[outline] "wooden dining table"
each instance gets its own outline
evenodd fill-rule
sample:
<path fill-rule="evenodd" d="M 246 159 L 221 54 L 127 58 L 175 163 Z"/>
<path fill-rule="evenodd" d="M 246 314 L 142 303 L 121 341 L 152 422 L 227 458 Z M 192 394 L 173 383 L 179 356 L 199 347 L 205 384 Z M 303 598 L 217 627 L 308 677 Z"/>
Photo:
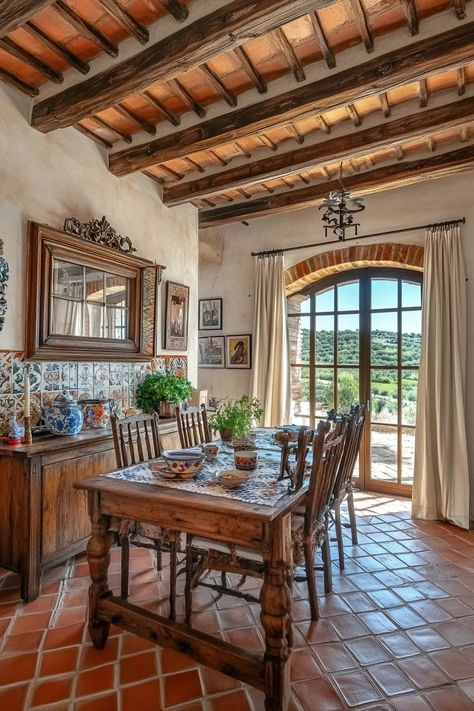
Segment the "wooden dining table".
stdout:
<path fill-rule="evenodd" d="M 147 462 L 79 482 L 74 486 L 87 491 L 92 533 L 87 549 L 91 580 L 89 591 L 89 633 L 95 647 L 101 649 L 106 644 L 111 623 L 154 642 L 160 646 L 172 648 L 188 655 L 198 662 L 251 685 L 264 692 L 266 711 L 279 711 L 287 708 L 290 690 L 288 661 L 292 645 L 292 596 L 290 586 L 290 571 L 292 559 L 291 514 L 305 499 L 306 486 L 295 493 L 288 493 L 288 480 L 278 481 L 280 462 L 279 453 L 263 447 L 258 452 L 258 466 L 242 489 L 227 490 L 215 481 L 216 470 L 229 468 L 233 455 L 229 449 L 223 446 L 216 461 L 206 463 L 195 479 L 179 482 L 158 478 L 152 472 L 153 462 Z M 113 593 L 109 588 L 108 577 L 111 547 L 115 539 L 113 528 L 119 520 L 131 520 L 258 551 L 264 560 L 264 574 L 259 599 L 261 609 L 260 617 L 264 635 L 264 653 L 253 653 L 184 623 L 146 610 Z"/>

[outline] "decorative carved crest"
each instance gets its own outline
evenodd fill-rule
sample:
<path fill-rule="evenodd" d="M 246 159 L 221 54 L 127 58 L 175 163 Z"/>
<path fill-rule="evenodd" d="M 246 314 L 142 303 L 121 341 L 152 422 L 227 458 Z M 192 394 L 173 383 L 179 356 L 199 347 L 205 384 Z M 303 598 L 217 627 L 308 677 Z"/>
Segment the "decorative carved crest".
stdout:
<path fill-rule="evenodd" d="M 132 245 L 131 239 L 127 236 L 124 237 L 118 234 L 108 221 L 104 215 L 100 220 L 96 219 L 91 220 L 87 223 L 82 223 L 76 218 L 69 218 L 65 220 L 64 227 L 64 231 L 70 234 L 78 236 L 86 240 L 109 247 L 125 254 L 130 254 L 137 251 Z"/>

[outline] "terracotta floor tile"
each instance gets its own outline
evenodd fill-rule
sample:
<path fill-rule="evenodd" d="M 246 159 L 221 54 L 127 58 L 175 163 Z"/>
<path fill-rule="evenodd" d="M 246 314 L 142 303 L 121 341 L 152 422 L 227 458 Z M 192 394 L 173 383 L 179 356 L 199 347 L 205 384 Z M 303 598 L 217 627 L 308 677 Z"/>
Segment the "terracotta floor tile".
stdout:
<path fill-rule="evenodd" d="M 155 675 L 157 671 L 157 657 L 155 651 L 150 651 L 122 659 L 120 663 L 120 684 L 127 684 L 139 681 Z"/>
<path fill-rule="evenodd" d="M 375 576 L 370 573 L 361 573 L 352 575 L 351 576 L 351 582 L 355 584 L 361 591 L 367 591 L 380 589 L 382 586 L 379 580 Z"/>
<path fill-rule="evenodd" d="M 378 611 L 362 613 L 358 616 L 370 630 L 374 634 L 380 634 L 388 632 L 396 631 L 397 629 L 396 625 L 388 618 L 384 612 Z"/>
<path fill-rule="evenodd" d="M 45 651 L 42 656 L 39 675 L 42 677 L 69 673 L 74 671 L 76 668 L 79 651 L 79 647 L 70 647 L 57 650 Z"/>
<path fill-rule="evenodd" d="M 182 670 L 197 666 L 197 663 L 188 656 L 180 653 L 172 649 L 163 649 L 161 653 L 161 668 L 164 673 L 175 673 Z"/>
<path fill-rule="evenodd" d="M 0 686 L 11 684 L 33 678 L 35 672 L 37 657 L 36 653 L 27 653 L 6 657 L 0 660 Z"/>
<path fill-rule="evenodd" d="M 261 641 L 254 628 L 245 628 L 241 629 L 227 630 L 225 633 L 225 638 L 230 643 L 251 651 L 262 650 L 263 646 Z"/>
<path fill-rule="evenodd" d="M 122 639 L 122 656 L 133 654 L 144 651 L 154 649 L 160 649 L 153 642 L 149 641 L 130 633 L 124 633 Z"/>
<path fill-rule="evenodd" d="M 64 627 L 56 628 L 47 630 L 44 642 L 44 649 L 53 649 L 80 644 L 82 640 L 84 632 L 84 624 L 76 624 Z"/>
<path fill-rule="evenodd" d="M 333 641 L 338 641 L 339 638 L 334 628 L 327 619 L 320 619 L 318 620 L 299 623 L 298 628 L 301 632 L 305 640 L 310 644 L 318 644 Z"/>
<path fill-rule="evenodd" d="M 381 690 L 384 696 L 392 696 L 416 690 L 413 685 L 400 671 L 393 663 L 387 663 L 369 667 L 368 672 L 375 681 L 377 685 Z"/>
<path fill-rule="evenodd" d="M 465 620 L 458 621 L 454 621 L 438 623 L 433 626 L 445 639 L 455 646 L 459 646 L 474 643 L 474 630 L 471 630 L 467 625 Z"/>
<path fill-rule="evenodd" d="M 292 682 L 301 681 L 305 679 L 314 679 L 321 675 L 321 671 L 316 662 L 314 655 L 307 648 L 302 650 L 294 651 L 290 659 L 290 674 Z"/>
<path fill-rule="evenodd" d="M 200 679 L 197 670 L 193 670 L 167 676 L 164 678 L 165 694 L 165 705 L 171 706 L 190 701 L 201 696 L 202 692 Z"/>
<path fill-rule="evenodd" d="M 117 694 L 115 693 L 96 696 L 87 700 L 79 701 L 75 706 L 73 711 L 117 711 L 118 706 L 117 701 Z"/>
<path fill-rule="evenodd" d="M 406 636 L 401 633 L 396 632 L 382 635 L 381 634 L 378 638 L 395 659 L 418 655 L 420 652 L 419 648 Z"/>
<path fill-rule="evenodd" d="M 76 693 L 78 697 L 91 695 L 112 689 L 114 685 L 114 665 L 110 664 L 80 672 L 77 680 Z"/>
<path fill-rule="evenodd" d="M 49 705 L 63 700 L 69 698 L 72 687 L 72 677 L 64 679 L 50 680 L 37 684 L 34 689 L 31 704 L 32 707 L 42 707 L 43 709 Z"/>
<path fill-rule="evenodd" d="M 422 696 L 409 694 L 401 697 L 395 697 L 390 699 L 392 706 L 395 711 L 432 711 L 432 707 L 428 703 Z"/>
<path fill-rule="evenodd" d="M 28 690 L 28 684 L 23 684 L 21 685 L 17 685 L 6 688 L 0 688 L 0 708 L 6 711 L 19 711 L 23 709 L 27 690 Z"/>
<path fill-rule="evenodd" d="M 85 623 L 87 618 L 87 608 L 83 605 L 78 607 L 68 607 L 57 612 L 54 616 L 52 626 L 54 627 L 65 626 L 75 624 Z"/>
<path fill-rule="evenodd" d="M 318 711 L 343 711 L 344 707 L 343 703 L 333 687 L 327 679 L 323 678 L 314 680 L 305 681 L 294 684 L 293 688 L 294 692 L 304 711 L 315 711 L 315 700 L 317 700 L 317 707 Z"/>
<path fill-rule="evenodd" d="M 42 595 L 35 600 L 31 602 L 20 605 L 19 612 L 21 615 L 28 614 L 50 611 L 56 606 L 58 597 L 57 595 Z"/>
<path fill-rule="evenodd" d="M 421 655 L 419 656 L 401 660 L 398 663 L 402 670 L 419 689 L 427 689 L 450 683 L 448 677 L 426 656 Z"/>
<path fill-rule="evenodd" d="M 39 631 L 30 632 L 17 635 L 8 635 L 5 639 L 4 645 L 2 651 L 2 655 L 21 653 L 32 651 L 36 651 L 38 649 L 44 634 L 45 634 L 43 630 L 37 630 Z"/>
<path fill-rule="evenodd" d="M 337 615 L 331 618 L 331 623 L 342 640 L 357 638 L 369 634 L 369 630 L 367 626 L 363 624 L 357 616 L 352 613 L 350 614 Z"/>
<path fill-rule="evenodd" d="M 456 649 L 452 648 L 433 652 L 428 656 L 452 679 L 455 680 L 466 679 L 474 676 L 474 662 Z"/>
<path fill-rule="evenodd" d="M 386 589 L 379 590 L 371 591 L 367 594 L 372 603 L 374 607 L 371 609 L 380 608 L 386 608 L 400 606 L 402 603 L 401 599 L 394 593 L 390 590 Z"/>
<path fill-rule="evenodd" d="M 417 628 L 407 631 L 408 636 L 417 646 L 422 652 L 429 652 L 450 647 L 449 642 L 436 631 L 430 627 L 424 627 L 422 628 Z"/>
<path fill-rule="evenodd" d="M 409 606 L 428 623 L 440 622 L 452 619 L 452 616 L 436 602 L 430 599 L 425 600 L 413 601 Z"/>
<path fill-rule="evenodd" d="M 461 691 L 456 687 L 453 686 L 427 692 L 426 695 L 427 700 L 436 711 L 472 711 L 473 708 L 471 700 Z"/>
<path fill-rule="evenodd" d="M 114 662 L 117 660 L 118 652 L 118 638 L 109 638 L 103 649 L 95 649 L 90 642 L 85 646 L 83 646 L 82 652 L 79 664 L 79 669 L 86 669 Z"/>
<path fill-rule="evenodd" d="M 346 646 L 361 665 L 375 664 L 379 662 L 389 661 L 391 657 L 386 648 L 374 637 L 366 637 L 363 638 L 347 642 Z"/>
<path fill-rule="evenodd" d="M 387 609 L 386 614 L 402 629 L 409 629 L 415 627 L 422 626 L 426 624 L 425 620 L 408 606 L 402 606 L 400 607 Z"/>
<path fill-rule="evenodd" d="M 249 703 L 247 695 L 242 689 L 238 691 L 234 691 L 210 700 L 210 708 L 214 711 L 253 711 Z"/>
<path fill-rule="evenodd" d="M 349 706 L 355 706 L 378 701 L 383 699 L 383 697 L 365 672 L 359 671 L 355 671 L 342 674 L 336 674 L 333 678 L 341 693 L 344 699 Z"/>
<path fill-rule="evenodd" d="M 357 664 L 354 658 L 347 649 L 343 643 L 331 643 L 323 644 L 312 647 L 318 663 L 321 668 L 329 672 L 333 672 L 356 668 Z"/>
<path fill-rule="evenodd" d="M 251 626 L 254 622 L 250 611 L 245 607 L 235 607 L 219 611 L 219 616 L 221 623 L 223 629 Z"/>
<path fill-rule="evenodd" d="M 240 686 L 239 681 L 219 672 L 215 670 L 204 667 L 202 667 L 202 672 L 205 690 L 210 695 L 234 689 Z"/>
<path fill-rule="evenodd" d="M 51 614 L 50 612 L 41 612 L 39 613 L 27 614 L 17 617 L 10 630 L 10 634 L 19 634 L 37 630 L 47 629 Z"/>
<path fill-rule="evenodd" d="M 122 711 L 156 711 L 160 711 L 162 708 L 160 692 L 160 682 L 156 679 L 137 684 L 123 687 L 121 691 Z"/>

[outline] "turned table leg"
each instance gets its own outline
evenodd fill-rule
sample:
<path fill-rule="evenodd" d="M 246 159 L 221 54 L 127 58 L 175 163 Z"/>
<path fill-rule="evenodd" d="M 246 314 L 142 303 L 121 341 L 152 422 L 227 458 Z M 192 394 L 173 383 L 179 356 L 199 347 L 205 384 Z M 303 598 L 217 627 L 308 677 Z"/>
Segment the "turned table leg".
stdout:
<path fill-rule="evenodd" d="M 265 635 L 264 673 L 265 677 L 265 710 L 270 711 L 285 711 L 288 707 L 290 692 L 290 685 L 288 657 L 291 651 L 292 639 L 292 603 L 291 592 L 288 582 L 290 578 L 289 571 L 290 561 L 287 554 L 290 549 L 290 520 L 288 516 L 273 522 L 269 558 L 265 557 L 265 572 L 260 596 L 261 620 Z"/>
<path fill-rule="evenodd" d="M 110 548 L 114 539 L 114 534 L 109 529 L 110 517 L 100 514 L 100 494 L 96 492 L 89 492 L 89 513 L 92 525 L 92 534 L 87 546 L 87 554 L 90 572 L 91 582 L 89 589 L 89 621 L 88 628 L 91 639 L 95 648 L 102 649 L 106 642 L 109 634 L 110 624 L 100 619 L 97 614 L 97 608 L 99 600 L 108 590 L 108 570 L 110 562 Z"/>

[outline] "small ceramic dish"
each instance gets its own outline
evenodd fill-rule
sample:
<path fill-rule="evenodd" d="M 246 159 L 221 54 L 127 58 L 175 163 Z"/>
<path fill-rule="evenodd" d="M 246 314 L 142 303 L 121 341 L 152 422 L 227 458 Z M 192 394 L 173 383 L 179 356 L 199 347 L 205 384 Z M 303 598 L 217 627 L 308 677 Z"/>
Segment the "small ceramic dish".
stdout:
<path fill-rule="evenodd" d="M 233 469 L 231 470 L 224 470 L 216 474 L 216 478 L 219 483 L 226 488 L 230 489 L 234 489 L 240 486 L 248 479 L 250 475 L 247 471 Z"/>
<path fill-rule="evenodd" d="M 162 453 L 162 457 L 166 463 L 169 470 L 174 474 L 182 478 L 189 478 L 195 475 L 201 467 L 204 460 L 204 453 L 190 450 L 167 450 Z"/>
<path fill-rule="evenodd" d="M 182 473 L 178 473 L 171 468 L 169 466 L 165 460 L 157 460 L 149 464 L 150 471 L 155 478 L 173 479 L 180 480 L 185 480 L 193 478 L 198 473 L 202 466 L 202 462 L 196 467 L 189 471 Z"/>

